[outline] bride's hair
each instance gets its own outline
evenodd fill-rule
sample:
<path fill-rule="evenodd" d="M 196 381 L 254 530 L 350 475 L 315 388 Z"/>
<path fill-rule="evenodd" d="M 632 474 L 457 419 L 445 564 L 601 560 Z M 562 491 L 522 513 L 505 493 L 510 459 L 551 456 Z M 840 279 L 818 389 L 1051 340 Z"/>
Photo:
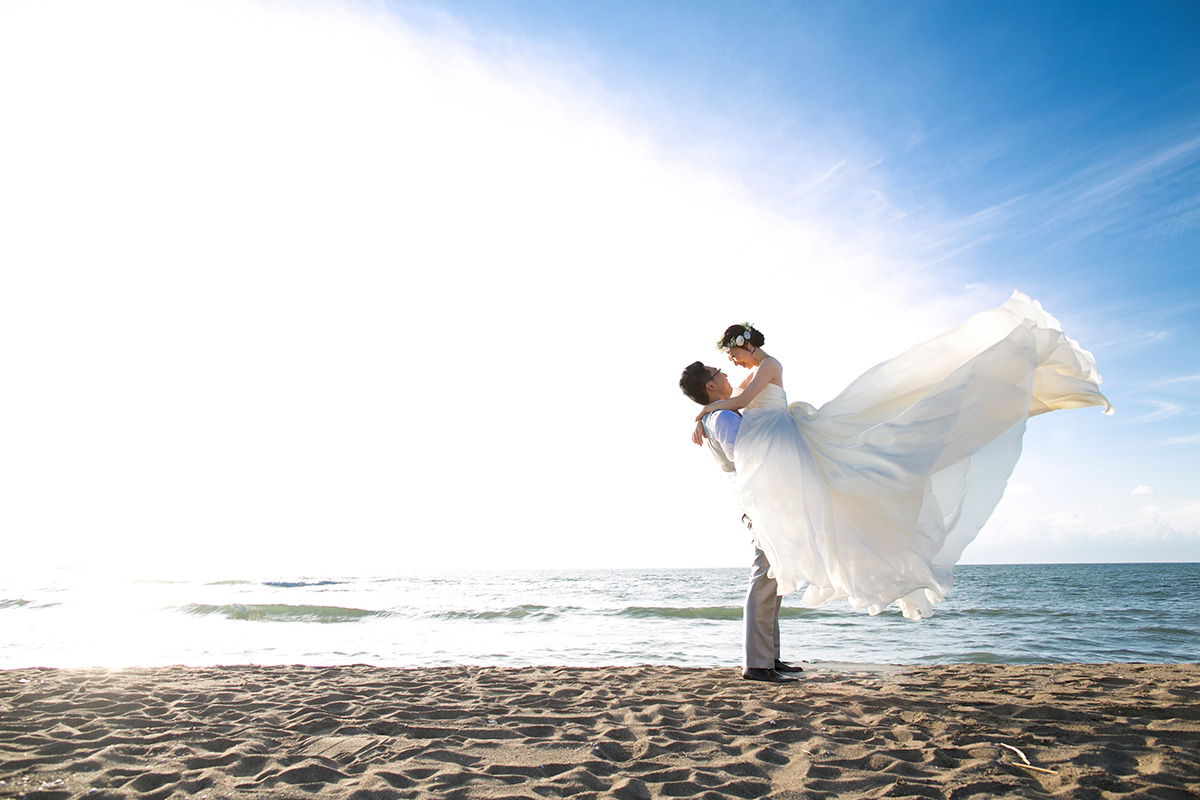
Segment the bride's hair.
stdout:
<path fill-rule="evenodd" d="M 737 339 L 741 336 L 745 344 L 761 347 L 765 342 L 765 336 L 748 323 L 728 327 L 718 343 L 718 348 L 726 351 L 733 346 L 738 346 Z M 749 332 L 749 336 L 745 335 Z"/>
<path fill-rule="evenodd" d="M 709 369 L 700 361 L 696 361 L 684 369 L 679 384 L 681 389 L 686 396 L 701 405 L 705 405 L 710 401 L 705 386 L 709 379 L 710 374 Z"/>

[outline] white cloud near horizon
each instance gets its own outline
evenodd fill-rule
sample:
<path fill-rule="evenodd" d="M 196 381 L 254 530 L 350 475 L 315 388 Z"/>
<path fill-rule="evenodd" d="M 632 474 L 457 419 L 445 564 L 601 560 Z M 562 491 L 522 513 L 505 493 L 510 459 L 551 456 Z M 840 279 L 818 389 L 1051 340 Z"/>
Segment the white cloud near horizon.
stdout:
<path fill-rule="evenodd" d="M 1176 492 L 1141 484 L 1119 496 L 1115 494 L 1105 501 L 1078 506 L 1079 511 L 1065 511 L 1055 504 L 1055 498 L 1007 494 L 977 539 L 965 552 L 964 563 L 1107 563 L 1157 561 L 1200 561 L 1200 503 Z M 1043 458 L 1028 459 L 1017 465 L 1017 472 L 1026 481 L 1044 481 L 1043 470 L 1058 470 L 1082 475 L 1069 459 Z M 1083 491 L 1067 482 L 1054 488 L 1058 493 Z"/>
<path fill-rule="evenodd" d="M 1051 525 L 1030 528 L 1022 536 L 996 541 L 985 537 L 970 546 L 972 558 L 966 563 L 1113 563 L 1136 562 L 1194 562 L 1200 559 L 1200 534 L 1194 528 L 1182 530 L 1163 520 L 1147 520 L 1136 524 L 1098 531 L 1080 530 L 1076 524 L 1068 527 Z M 1194 525 L 1195 519 L 1184 523 Z"/>

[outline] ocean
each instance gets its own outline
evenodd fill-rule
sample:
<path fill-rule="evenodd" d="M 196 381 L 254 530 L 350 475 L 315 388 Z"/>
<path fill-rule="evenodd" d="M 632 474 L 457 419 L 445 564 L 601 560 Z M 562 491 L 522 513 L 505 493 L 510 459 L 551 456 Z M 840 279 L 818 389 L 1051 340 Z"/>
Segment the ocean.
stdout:
<path fill-rule="evenodd" d="M 702 667 L 737 666 L 741 659 L 741 609 L 748 569 L 628 569 L 521 572 L 473 572 L 379 576 L 236 576 L 200 581 L 116 580 L 63 571 L 52 578 L 0 583 L 0 668 L 47 667 L 273 664 L 413 666 L 480 665 L 506 666 L 555 665 L 587 666 L 657 664 Z M 872 618 L 840 604 L 807 610 L 785 597 L 780 624 L 785 659 L 917 665 L 954 663 L 1181 662 L 1200 660 L 1200 563 L 1149 563 L 1145 564 L 965 565 L 955 569 L 955 589 L 930 620 L 906 621 L 894 609 Z"/>

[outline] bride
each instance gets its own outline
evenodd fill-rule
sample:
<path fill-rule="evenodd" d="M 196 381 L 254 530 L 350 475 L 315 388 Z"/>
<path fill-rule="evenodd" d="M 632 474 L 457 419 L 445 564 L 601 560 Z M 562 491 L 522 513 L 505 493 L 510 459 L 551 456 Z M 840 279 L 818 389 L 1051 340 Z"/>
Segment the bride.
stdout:
<path fill-rule="evenodd" d="M 838 396 L 817 410 L 807 403 L 787 403 L 781 363 L 764 350 L 765 336 L 750 324 L 730 326 L 717 344 L 734 364 L 752 370 L 738 395 L 703 406 L 692 441 L 701 443 L 703 416 L 723 408 L 743 412 L 734 449 L 735 488 L 742 511 L 752 519 L 759 546 L 767 554 L 781 596 L 806 585 L 801 603 L 812 607 L 845 598 L 857 609 L 876 615 L 894 601 L 908 618 L 928 617 L 952 586 L 952 567 L 993 510 L 1018 459 L 1026 418 L 1056 409 L 1101 406 L 1111 415 L 1092 356 L 1064 334 L 1058 322 L 1029 297 L 1016 292 L 1006 303 L 867 371 Z"/>

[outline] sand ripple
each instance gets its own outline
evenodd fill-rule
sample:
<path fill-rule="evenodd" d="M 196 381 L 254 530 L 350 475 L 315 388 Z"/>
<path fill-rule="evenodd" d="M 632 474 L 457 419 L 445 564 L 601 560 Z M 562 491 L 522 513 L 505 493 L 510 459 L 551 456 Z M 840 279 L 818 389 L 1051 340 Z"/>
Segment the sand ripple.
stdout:
<path fill-rule="evenodd" d="M 741 681 L 734 670 L 676 669 L 670 667 L 385 669 L 369 667 L 251 667 L 102 670 L 14 670 L 0 672 L 0 797 L 58 798 L 295 797 L 374 799 L 430 797 L 463 798 L 929 798 L 1042 797 L 1083 798 L 1193 798 L 1200 795 L 1200 665 L 1112 665 L 1033 666 L 961 665 L 883 670 L 816 664 L 799 684 L 776 686 Z"/>

